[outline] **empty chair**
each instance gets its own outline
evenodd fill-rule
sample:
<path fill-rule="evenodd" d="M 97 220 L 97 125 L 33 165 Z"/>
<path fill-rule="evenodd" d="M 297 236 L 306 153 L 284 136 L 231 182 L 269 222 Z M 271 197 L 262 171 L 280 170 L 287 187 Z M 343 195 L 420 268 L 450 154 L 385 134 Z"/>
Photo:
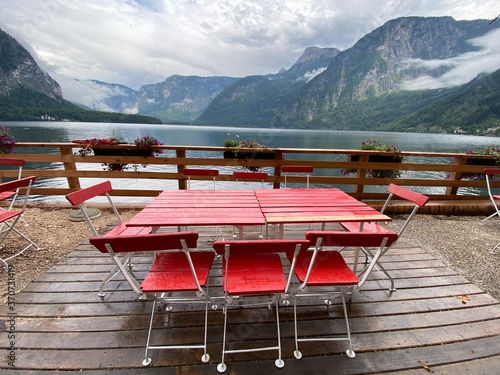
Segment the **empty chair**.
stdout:
<path fill-rule="evenodd" d="M 110 181 L 106 181 L 68 194 L 67 193 L 66 198 L 71 204 L 80 208 L 81 212 L 94 236 L 100 235 L 94 226 L 91 219 L 87 213 L 86 204 L 89 200 L 99 196 L 105 196 L 110 206 L 118 221 L 118 225 L 104 235 L 106 237 L 126 236 L 137 235 L 150 234 L 152 230 L 151 227 L 127 227 L 123 221 L 118 211 L 109 194 L 113 190 Z M 113 277 L 119 273 L 123 273 L 122 267 L 117 265 L 109 273 L 100 284 L 98 296 L 103 297 L 105 296 L 103 289 L 106 283 L 110 281 Z M 129 271 L 132 266 L 130 262 L 135 253 L 127 251 L 121 259 L 122 266 L 128 263 Z M 140 290 L 139 284 L 129 283 L 137 294 L 141 294 L 141 299 L 145 299 Z M 118 256 L 110 254 L 115 262 L 115 264 L 118 260 Z M 102 251 L 108 253 L 108 251 Z"/>
<path fill-rule="evenodd" d="M 16 233 L 25 242 L 25 246 L 15 254 L 4 258 L 0 258 L 0 264 L 7 269 L 7 262 L 17 256 L 23 253 L 27 250 L 32 247 L 36 250 L 40 250 L 39 246 L 16 227 L 22 215 L 24 214 L 29 197 L 31 188 L 36 180 L 36 176 L 31 176 L 0 184 L 0 194 L 5 193 L 12 193 L 17 194 L 20 188 L 24 188 L 25 190 L 20 208 L 8 210 L 0 210 L 0 245 L 3 245 L 6 238 L 12 232 Z"/>
<path fill-rule="evenodd" d="M 189 191 L 191 188 L 191 177 L 201 176 L 202 177 L 212 177 L 213 181 L 213 188 L 215 191 L 216 185 L 216 178 L 219 174 L 219 171 L 215 169 L 211 169 L 191 168 L 184 168 L 183 173 L 183 175 L 188 177 L 188 181 L 187 188 Z"/>
<path fill-rule="evenodd" d="M 284 176 L 284 187 L 288 186 L 287 185 L 287 178 L 289 174 L 298 174 L 296 173 L 302 174 L 306 173 L 306 188 L 309 188 L 309 184 L 310 176 L 313 173 L 314 169 L 312 166 L 292 165 L 281 166 L 281 172 Z"/>
<path fill-rule="evenodd" d="M 345 232 L 323 231 L 306 232 L 306 239 L 315 246 L 312 251 L 304 247 L 298 251 L 287 251 L 287 257 L 291 264 L 291 268 L 298 280 L 298 285 L 289 288 L 284 294 L 293 300 L 294 311 L 295 345 L 294 356 L 299 360 L 302 356 L 299 347 L 299 342 L 320 341 L 348 341 L 348 348 L 345 353 L 350 357 L 354 357 L 347 311 L 345 299 L 345 295 L 351 292 L 353 287 L 360 287 L 366 280 L 385 248 L 395 242 L 398 236 L 394 233 Z M 298 327 L 297 308 L 301 297 L 319 297 L 324 298 L 327 305 L 331 305 L 331 299 L 336 296 L 340 296 L 342 304 L 347 333 L 344 337 L 338 337 L 333 331 L 330 335 L 322 331 L 309 337 L 303 337 L 299 338 Z M 339 250 L 347 247 L 377 247 L 377 251 L 371 259 L 367 269 L 361 280 L 357 276 L 346 263 Z"/>
<path fill-rule="evenodd" d="M 223 342 L 221 363 L 217 367 L 218 372 L 224 372 L 226 368 L 226 354 L 250 352 L 271 351 L 277 351 L 277 357 L 275 364 L 279 369 L 285 365 L 281 357 L 281 345 L 278 302 L 281 293 L 284 293 L 289 283 L 283 269 L 280 253 L 297 252 L 301 249 L 309 247 L 309 242 L 304 240 L 243 240 L 241 241 L 220 241 L 214 242 L 213 247 L 216 253 L 223 256 L 222 271 L 224 297 L 224 325 Z M 233 303 L 239 306 L 246 301 L 240 302 L 240 298 L 234 298 L 238 296 L 245 298 L 256 296 L 268 296 L 265 300 L 260 299 L 250 306 L 269 305 L 274 305 L 276 310 L 277 345 L 255 347 L 250 347 L 235 349 L 228 349 L 228 317 L 230 308 Z"/>
<path fill-rule="evenodd" d="M 188 168 L 187 168 L 184 168 L 183 175 L 188 177 L 187 189 L 191 191 L 191 177 L 198 176 L 212 177 L 213 181 L 213 190 L 217 189 L 216 188 L 216 178 L 219 174 L 219 171 L 215 169 Z M 220 239 L 224 238 L 223 234 L 219 227 L 215 227 L 217 235 Z M 180 232 L 182 230 L 186 231 L 190 231 L 189 227 L 178 228 Z"/>
<path fill-rule="evenodd" d="M 292 165 L 281 166 L 281 172 L 284 176 L 284 187 L 287 188 L 287 178 L 289 174 L 306 174 L 306 188 L 309 188 L 309 183 L 310 175 L 314 172 L 314 168 L 312 166 Z M 283 225 L 283 230 L 298 230 L 300 231 L 314 229 L 314 226 L 310 225 L 306 228 L 302 227 L 295 227 Z"/>
<path fill-rule="evenodd" d="M 17 167 L 17 174 L 16 178 L 21 180 L 22 176 L 22 171 L 25 164 L 25 160 L 21 159 L 9 158 L 0 158 L 0 165 L 3 166 L 13 167 Z M 12 209 L 12 208 L 16 201 L 18 195 L 19 189 L 16 189 L 16 191 L 5 191 L 0 194 L 0 201 L 5 201 L 3 200 L 11 199 L 8 210 Z M 27 227 L 28 224 L 21 215 L 21 219 Z"/>
<path fill-rule="evenodd" d="M 403 233 L 414 216 L 417 212 L 419 208 L 425 206 L 429 199 L 427 196 L 397 185 L 391 183 L 388 187 L 389 195 L 380 212 L 383 214 L 394 196 L 401 198 L 413 204 L 414 206 L 403 225 L 399 228 L 398 237 L 401 237 Z M 341 222 L 341 225 L 346 229 L 352 232 L 359 232 L 361 229 L 363 232 L 376 233 L 392 233 L 391 231 L 379 224 L 374 222 L 367 223 L 351 222 Z M 393 279 L 380 263 L 377 263 L 377 268 L 391 281 L 390 291 L 396 291 Z M 360 247 L 367 257 L 371 257 L 373 255 L 368 248 Z M 381 255 L 384 255 L 392 246 L 385 248 Z M 357 270 L 357 263 L 355 263 L 354 270 Z"/>
<path fill-rule="evenodd" d="M 237 172 L 233 172 L 233 176 L 236 182 L 236 189 L 238 189 L 238 182 L 241 181 L 248 181 L 261 182 L 261 186 L 263 189 L 265 180 L 268 178 L 268 174 L 265 172 L 247 172 L 235 171 Z"/>
<path fill-rule="evenodd" d="M 202 362 L 208 362 L 210 358 L 207 352 L 208 307 L 210 303 L 215 310 L 216 304 L 208 294 L 207 285 L 209 273 L 215 256 L 214 252 L 210 249 L 204 251 L 196 249 L 198 236 L 197 232 L 177 232 L 171 233 L 152 234 L 148 236 L 131 237 L 130 242 L 119 240 L 132 251 L 158 251 L 150 269 L 141 286 L 143 292 L 154 295 L 149 326 L 144 359 L 142 364 L 147 367 L 152 361 L 149 354 L 150 349 L 172 350 L 177 349 L 203 349 Z M 158 302 L 166 304 L 166 312 L 171 311 L 171 304 L 182 303 L 201 303 L 205 305 L 204 316 L 204 334 L 203 343 L 195 344 L 163 345 L 159 344 L 153 345 L 153 333 L 154 318 Z"/>
<path fill-rule="evenodd" d="M 484 170 L 486 182 L 487 186 L 488 194 L 493 205 L 494 211 L 491 215 L 481 220 L 482 224 L 483 223 L 490 219 L 494 218 L 499 219 L 500 217 L 500 206 L 499 208 L 500 200 L 500 194 L 494 194 L 492 189 L 491 183 L 495 176 L 500 176 L 500 168 L 488 168 Z"/>
<path fill-rule="evenodd" d="M 264 181 L 268 178 L 268 174 L 264 172 L 233 172 L 233 176 L 236 182 L 236 189 L 238 189 L 238 181 L 252 181 L 256 182 L 261 181 L 261 187 L 264 188 Z M 237 228 L 239 235 L 237 235 L 234 231 L 233 235 L 234 239 L 236 237 L 243 238 L 243 227 L 239 226 Z M 262 227 L 259 236 L 261 239 L 264 236 Z"/>

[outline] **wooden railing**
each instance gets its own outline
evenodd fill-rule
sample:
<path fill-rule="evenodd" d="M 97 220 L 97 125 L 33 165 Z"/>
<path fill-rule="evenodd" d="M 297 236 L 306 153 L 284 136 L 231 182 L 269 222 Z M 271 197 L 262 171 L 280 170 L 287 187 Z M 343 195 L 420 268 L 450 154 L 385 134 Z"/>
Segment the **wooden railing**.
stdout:
<path fill-rule="evenodd" d="M 160 146 L 165 153 L 157 157 L 80 156 L 73 153 L 80 147 L 72 143 L 17 143 L 14 154 L 0 155 L 4 158 L 22 158 L 28 163 L 23 172 L 23 176 L 34 175 L 40 179 L 63 178 L 67 180 L 67 187 L 45 187 L 39 184 L 32 189 L 34 195 L 64 195 L 82 187 L 81 178 L 112 179 L 118 178 L 176 180 L 179 189 L 186 189 L 186 178 L 182 173 L 184 167 L 218 168 L 226 171 L 217 176 L 219 181 L 233 181 L 231 169 L 243 166 L 265 167 L 267 171 L 271 171 L 267 182 L 272 183 L 274 188 L 280 188 L 285 180 L 280 171 L 282 165 L 308 165 L 314 167 L 315 172 L 310 178 L 310 185 L 331 186 L 342 185 L 343 189 L 358 199 L 385 199 L 386 193 L 368 192 L 370 186 L 385 186 L 392 182 L 405 186 L 428 187 L 442 187 L 443 194 L 429 194 L 430 199 L 475 199 L 479 197 L 457 195 L 458 188 L 485 188 L 485 180 L 469 180 L 461 179 L 461 175 L 467 172 L 482 173 L 485 167 L 480 165 L 467 165 L 468 155 L 451 153 L 405 152 L 398 154 L 404 156 L 403 162 L 398 164 L 367 161 L 370 155 L 380 154 L 375 151 L 328 149 L 273 149 L 275 159 L 223 159 L 223 152 L 230 150 L 223 147 L 174 146 Z M 107 171 L 96 169 L 95 166 L 103 163 L 114 163 L 134 165 L 156 165 L 155 171 L 147 168 L 137 171 L 132 168 L 126 171 Z M 156 196 L 160 190 L 146 189 L 115 189 L 113 194 L 117 196 L 132 197 L 136 196 L 147 197 Z M 366 169 L 385 170 L 394 168 L 403 171 L 402 176 L 396 179 L 366 177 Z M 0 177 L 13 178 L 17 176 L 17 172 L 0 166 Z M 304 183 L 304 176 L 288 176 L 287 183 Z M 350 175 L 342 175 L 340 170 L 357 169 L 357 173 Z M 349 161 L 349 155 L 360 155 L 359 160 L 355 162 Z M 478 159 L 492 160 L 492 156 L 477 156 Z M 135 147 L 127 144 L 112 147 L 125 148 Z M 95 165 L 93 170 L 88 168 L 89 162 Z M 494 182 L 493 187 L 500 187 L 500 182 Z M 213 177 L 200 177 L 195 178 L 209 180 Z"/>

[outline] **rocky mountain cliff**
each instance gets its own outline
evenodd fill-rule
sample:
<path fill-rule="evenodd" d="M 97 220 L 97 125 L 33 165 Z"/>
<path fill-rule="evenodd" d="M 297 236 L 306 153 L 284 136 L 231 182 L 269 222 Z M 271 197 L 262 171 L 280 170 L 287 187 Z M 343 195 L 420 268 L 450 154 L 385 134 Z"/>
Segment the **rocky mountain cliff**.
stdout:
<path fill-rule="evenodd" d="M 0 95 L 6 95 L 18 88 L 27 88 L 44 94 L 52 98 L 62 98 L 62 90 L 58 83 L 54 80 L 46 73 L 42 71 L 29 52 L 23 47 L 11 36 L 0 29 Z"/>
<path fill-rule="evenodd" d="M 242 78 L 227 86 L 210 104 L 203 114 L 197 121 L 203 123 L 222 125 L 242 125 L 272 127 L 280 125 L 275 121 L 280 112 L 284 110 L 289 97 L 295 97 L 304 85 L 314 77 L 326 70 L 332 60 L 341 51 L 335 48 L 328 48 L 308 47 L 292 67 L 287 70 L 282 70 L 278 73 L 261 76 L 250 76 Z"/>
<path fill-rule="evenodd" d="M 307 84 L 299 95 L 291 101 L 284 114 L 285 120 L 298 121 L 311 121 L 326 117 L 340 105 L 354 102 L 401 90 L 401 84 L 405 81 L 413 79 L 425 74 L 432 77 L 440 77 L 453 67 L 448 64 L 417 64 L 416 61 L 434 61 L 445 60 L 479 49 L 467 41 L 489 32 L 493 29 L 486 20 L 466 21 L 457 21 L 450 17 L 427 18 L 415 17 L 406 17 L 389 21 L 361 39 L 351 48 L 341 53 L 332 61 L 327 70 Z"/>
<path fill-rule="evenodd" d="M 223 125 L 269 127 L 367 130 L 399 130 L 393 127 L 397 120 L 416 112 L 423 113 L 425 107 L 443 100 L 459 88 L 455 87 L 430 90 L 406 90 L 404 84 L 422 76 L 439 79 L 459 63 L 450 59 L 466 56 L 478 51 L 480 47 L 469 41 L 486 34 L 500 25 L 490 24 L 485 20 L 457 21 L 450 17 L 423 18 L 419 17 L 406 17 L 390 21 L 363 37 L 351 48 L 335 55 L 326 69 L 304 84 L 285 88 L 270 84 L 268 76 L 248 77 L 239 81 L 237 86 L 228 86 L 211 104 L 200 118 L 200 122 L 212 125 Z M 449 131 L 454 125 L 449 117 L 447 129 L 431 123 L 418 127 L 422 131 Z M 478 114 L 476 129 L 484 129 L 492 123 L 491 115 Z M 475 112 L 486 110 L 480 106 Z M 488 122 L 483 122 L 480 118 L 489 118 Z"/>

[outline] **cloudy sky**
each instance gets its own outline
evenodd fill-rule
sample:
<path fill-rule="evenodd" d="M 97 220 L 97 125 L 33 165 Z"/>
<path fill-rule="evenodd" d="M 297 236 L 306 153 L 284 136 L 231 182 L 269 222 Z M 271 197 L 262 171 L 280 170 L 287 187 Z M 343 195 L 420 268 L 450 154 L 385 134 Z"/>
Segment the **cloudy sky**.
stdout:
<path fill-rule="evenodd" d="M 208 76 L 222 75 L 235 77 L 276 72 L 282 67 L 289 68 L 308 46 L 349 48 L 361 37 L 391 19 L 403 16 L 451 16 L 458 20 L 479 18 L 492 20 L 500 14 L 500 2 L 495 0 L 248 0 L 31 0 L 0 0 L 0 28 L 9 33 L 30 51 L 42 68 L 60 83 L 66 97 L 76 95 L 68 78 L 92 79 L 121 84 L 137 89 L 146 84 L 159 82 L 174 74 Z M 483 39 L 484 48 L 500 49 L 499 45 Z M 424 86 L 430 83 L 423 81 L 411 84 Z"/>

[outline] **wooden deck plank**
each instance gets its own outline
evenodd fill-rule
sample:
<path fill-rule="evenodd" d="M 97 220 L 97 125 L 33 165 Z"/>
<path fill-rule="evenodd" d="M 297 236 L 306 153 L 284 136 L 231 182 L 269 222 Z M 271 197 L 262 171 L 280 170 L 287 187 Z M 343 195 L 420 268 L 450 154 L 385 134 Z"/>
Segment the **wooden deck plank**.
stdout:
<path fill-rule="evenodd" d="M 446 374 L 456 372 L 493 373 L 497 370 L 500 356 L 500 302 L 463 277 L 425 250 L 401 240 L 383 259 L 383 263 L 396 280 L 397 291 L 391 294 L 387 289 L 389 283 L 379 273 L 373 273 L 360 292 L 355 291 L 348 303 L 349 315 L 356 358 L 350 359 L 344 354 L 346 343 L 304 343 L 300 345 L 305 358 L 299 360 L 293 359 L 293 308 L 281 306 L 280 311 L 285 371 L 292 374 L 330 374 L 334 367 L 339 374 L 372 374 L 386 372 L 411 375 L 426 372 L 419 361 L 430 367 L 433 372 Z M 140 301 L 120 275 L 108 284 L 109 291 L 103 300 L 96 295 L 98 285 L 111 266 L 106 256 L 94 250 L 87 241 L 16 296 L 16 369 L 11 368 L 4 359 L 0 364 L 0 371 L 10 374 L 41 374 L 59 370 L 98 375 L 113 372 L 124 374 L 196 374 L 217 373 L 215 368 L 220 358 L 223 316 L 221 311 L 211 311 L 209 319 L 209 342 L 210 364 L 201 364 L 199 350 L 152 351 L 153 367 L 143 369 L 142 362 L 152 301 Z M 168 314 L 156 314 L 153 338 L 163 341 L 190 342 L 202 339 L 202 313 L 197 306 L 185 305 Z M 312 301 L 299 309 L 299 334 L 320 335 L 329 330 L 340 333 L 346 331 L 338 299 L 329 308 L 320 301 Z M 257 335 L 244 341 L 267 344 L 274 339 L 274 314 L 266 309 L 247 309 L 231 310 L 229 329 L 232 333 L 250 329 Z M 274 366 L 275 353 L 258 352 L 228 356 L 228 374 L 251 374 L 264 371 L 269 374 L 284 374 Z M 141 280 L 147 273 L 151 257 L 142 254 L 133 261 L 137 276 Z M 209 280 L 216 290 L 220 284 L 220 264 L 215 267 Z M 6 330 L 8 316 L 6 308 L 0 306 L 0 318 Z M 352 262 L 354 252 L 348 251 L 345 255 L 348 262 Z"/>

